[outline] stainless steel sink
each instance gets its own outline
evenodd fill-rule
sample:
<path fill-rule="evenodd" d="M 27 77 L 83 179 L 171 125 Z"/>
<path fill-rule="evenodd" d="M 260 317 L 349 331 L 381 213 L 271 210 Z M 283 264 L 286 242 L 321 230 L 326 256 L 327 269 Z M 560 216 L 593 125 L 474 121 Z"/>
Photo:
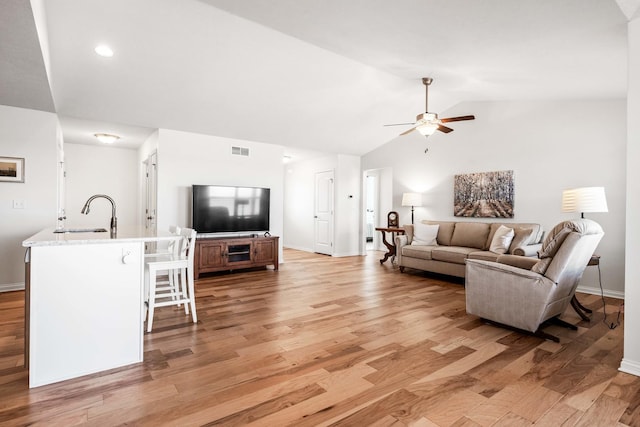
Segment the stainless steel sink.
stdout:
<path fill-rule="evenodd" d="M 108 231 L 104 228 L 61 228 L 55 230 L 54 233 L 83 233 L 100 232 L 104 232 Z"/>

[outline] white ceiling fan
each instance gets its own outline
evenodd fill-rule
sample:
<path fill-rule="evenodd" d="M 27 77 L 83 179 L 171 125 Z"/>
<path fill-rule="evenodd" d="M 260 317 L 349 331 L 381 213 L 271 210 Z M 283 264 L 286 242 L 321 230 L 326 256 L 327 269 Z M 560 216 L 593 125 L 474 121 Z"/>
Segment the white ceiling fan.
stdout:
<path fill-rule="evenodd" d="M 425 112 L 417 115 L 415 123 L 403 123 L 386 125 L 384 126 L 414 125 L 411 129 L 401 133 L 400 137 L 416 130 L 421 134 L 427 137 L 433 134 L 436 130 L 445 133 L 453 132 L 451 131 L 455 130 L 442 124 L 459 121 L 473 120 L 475 119 L 475 115 L 469 115 L 439 119 L 437 113 L 430 113 L 428 109 L 428 90 L 430 85 L 433 81 L 433 79 L 429 77 L 425 77 L 421 79 L 425 87 Z"/>

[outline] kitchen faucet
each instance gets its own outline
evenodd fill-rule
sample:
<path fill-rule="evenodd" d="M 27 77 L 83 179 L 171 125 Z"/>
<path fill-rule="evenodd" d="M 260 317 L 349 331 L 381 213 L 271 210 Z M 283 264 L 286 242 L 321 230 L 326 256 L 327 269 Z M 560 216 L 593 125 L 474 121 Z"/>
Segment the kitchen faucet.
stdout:
<path fill-rule="evenodd" d="M 116 205 L 114 200 L 110 197 L 106 195 L 101 194 L 97 194 L 90 197 L 86 202 L 84 206 L 81 211 L 82 214 L 88 214 L 90 210 L 90 204 L 94 199 L 99 198 L 104 198 L 110 201 L 112 208 L 112 215 L 110 225 L 110 230 L 112 234 L 116 234 L 117 230 Z"/>

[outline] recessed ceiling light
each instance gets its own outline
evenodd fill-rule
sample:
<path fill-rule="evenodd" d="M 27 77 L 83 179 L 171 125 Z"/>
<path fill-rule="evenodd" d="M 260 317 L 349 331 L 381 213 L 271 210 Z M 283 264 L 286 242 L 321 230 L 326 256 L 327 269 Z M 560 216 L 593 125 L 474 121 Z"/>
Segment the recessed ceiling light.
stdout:
<path fill-rule="evenodd" d="M 110 144 L 115 142 L 116 141 L 121 138 L 117 135 L 104 133 L 97 133 L 93 135 L 101 142 L 106 144 Z"/>
<path fill-rule="evenodd" d="M 99 45 L 94 49 L 97 54 L 104 57 L 112 57 L 114 54 L 113 50 L 108 46 L 106 45 Z"/>

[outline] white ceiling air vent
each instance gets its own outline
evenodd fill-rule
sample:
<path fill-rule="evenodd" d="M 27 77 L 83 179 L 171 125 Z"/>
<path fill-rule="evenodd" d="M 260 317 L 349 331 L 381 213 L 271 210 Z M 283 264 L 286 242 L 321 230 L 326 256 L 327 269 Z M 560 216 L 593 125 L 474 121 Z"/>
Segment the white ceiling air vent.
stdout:
<path fill-rule="evenodd" d="M 249 149 L 244 147 L 239 147 L 233 146 L 232 149 L 232 154 L 234 155 L 249 156 Z"/>

